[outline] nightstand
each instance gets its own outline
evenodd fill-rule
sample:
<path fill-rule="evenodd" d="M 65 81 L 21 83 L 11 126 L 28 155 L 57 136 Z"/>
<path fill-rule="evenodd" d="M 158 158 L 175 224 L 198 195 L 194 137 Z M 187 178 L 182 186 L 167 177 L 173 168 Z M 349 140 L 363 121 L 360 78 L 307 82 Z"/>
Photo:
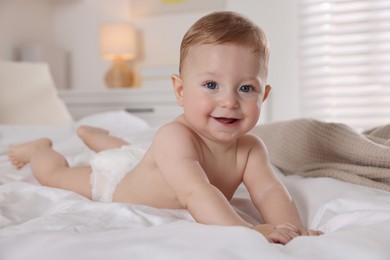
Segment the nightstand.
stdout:
<path fill-rule="evenodd" d="M 124 110 L 137 116 L 147 121 L 152 126 L 159 126 L 173 119 L 182 113 L 182 108 L 177 105 L 173 91 L 170 87 L 165 88 L 157 87 L 143 87 L 139 88 L 119 89 L 85 90 L 58 90 L 59 96 L 65 103 L 72 116 L 76 120 L 84 116 L 107 111 Z"/>

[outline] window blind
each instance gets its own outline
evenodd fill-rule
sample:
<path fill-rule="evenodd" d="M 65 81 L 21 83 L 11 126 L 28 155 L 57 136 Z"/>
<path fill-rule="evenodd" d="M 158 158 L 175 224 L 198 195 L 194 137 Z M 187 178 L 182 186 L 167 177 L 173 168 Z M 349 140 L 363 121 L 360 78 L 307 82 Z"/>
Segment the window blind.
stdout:
<path fill-rule="evenodd" d="M 299 53 L 300 63 L 300 76 L 302 100 L 302 115 L 326 121 L 339 122 L 345 123 L 357 129 L 364 129 L 384 124 L 390 123 L 390 0 L 298 0 L 299 5 L 300 49 Z"/>

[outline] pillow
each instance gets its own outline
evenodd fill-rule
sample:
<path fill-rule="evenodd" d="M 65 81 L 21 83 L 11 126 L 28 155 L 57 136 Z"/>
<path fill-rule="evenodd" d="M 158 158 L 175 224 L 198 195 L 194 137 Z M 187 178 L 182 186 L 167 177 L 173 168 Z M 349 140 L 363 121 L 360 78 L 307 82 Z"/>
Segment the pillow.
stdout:
<path fill-rule="evenodd" d="M 72 118 L 65 105 L 59 98 L 47 65 L 46 63 L 15 62 L 5 61 L 0 61 L 0 124 L 54 124 L 71 122 Z"/>
<path fill-rule="evenodd" d="M 122 110 L 117 111 L 111 111 L 99 113 L 94 114 L 83 117 L 77 121 L 77 125 L 88 125 L 103 128 L 108 130 L 112 135 L 123 137 L 137 132 L 141 132 L 150 129 L 149 124 L 144 120 L 132 114 Z"/>

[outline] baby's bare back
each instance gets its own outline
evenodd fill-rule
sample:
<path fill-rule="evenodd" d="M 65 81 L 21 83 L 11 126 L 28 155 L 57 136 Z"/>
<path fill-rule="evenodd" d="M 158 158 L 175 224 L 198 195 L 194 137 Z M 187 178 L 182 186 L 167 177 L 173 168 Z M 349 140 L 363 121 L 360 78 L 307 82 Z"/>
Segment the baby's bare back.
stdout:
<path fill-rule="evenodd" d="M 124 177 L 115 190 L 113 197 L 113 202 L 122 202 L 134 204 L 141 204 L 161 208 L 181 208 L 181 206 L 175 195 L 168 185 L 165 181 L 159 170 L 153 161 L 151 150 L 148 150 L 139 164 Z"/>
<path fill-rule="evenodd" d="M 125 176 L 115 190 L 113 197 L 113 201 L 118 202 L 122 202 L 134 204 L 141 204 L 161 208 L 183 208 L 173 190 L 165 180 L 153 157 L 152 146 L 145 154 L 143 158 L 137 166 Z M 245 166 L 247 153 L 239 151 L 244 149 L 240 149 L 216 155 L 206 150 L 199 162 L 207 176 L 209 182 L 220 190 L 229 201 L 233 196 L 235 191 L 242 181 L 242 177 Z"/>

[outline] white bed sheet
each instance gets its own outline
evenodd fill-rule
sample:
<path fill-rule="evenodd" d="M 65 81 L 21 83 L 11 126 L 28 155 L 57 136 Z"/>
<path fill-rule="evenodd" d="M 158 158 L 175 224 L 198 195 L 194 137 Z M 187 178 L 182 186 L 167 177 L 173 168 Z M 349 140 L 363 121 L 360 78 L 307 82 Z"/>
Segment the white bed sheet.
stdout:
<path fill-rule="evenodd" d="M 128 117 L 120 113 L 112 113 L 97 117 L 71 124 L 52 127 L 46 126 L 0 126 L 0 260 L 35 259 L 207 259 L 349 259 L 390 259 L 390 193 L 384 191 L 352 184 L 329 178 L 304 178 L 296 176 L 286 177 L 275 168 L 295 200 L 303 220 L 310 228 L 323 230 L 325 234 L 319 237 L 299 237 L 284 246 L 268 243 L 264 237 L 254 231 L 240 227 L 225 227 L 196 224 L 187 210 L 167 210 L 138 205 L 93 202 L 73 192 L 41 186 L 36 182 L 28 166 L 18 171 L 11 166 L 6 157 L 7 146 L 11 143 L 21 142 L 42 136 L 50 136 L 55 142 L 55 148 L 66 155 L 71 165 L 84 164 L 92 154 L 75 135 L 75 128 L 82 122 L 107 127 L 116 134 L 126 138 L 131 142 L 146 147 L 150 142 L 155 130 L 137 119 L 129 118 L 130 123 L 116 127 L 110 122 L 118 122 L 118 117 Z M 231 203 L 239 213 L 250 222 L 259 222 L 261 218 L 251 203 L 244 186 L 240 186 Z"/>

